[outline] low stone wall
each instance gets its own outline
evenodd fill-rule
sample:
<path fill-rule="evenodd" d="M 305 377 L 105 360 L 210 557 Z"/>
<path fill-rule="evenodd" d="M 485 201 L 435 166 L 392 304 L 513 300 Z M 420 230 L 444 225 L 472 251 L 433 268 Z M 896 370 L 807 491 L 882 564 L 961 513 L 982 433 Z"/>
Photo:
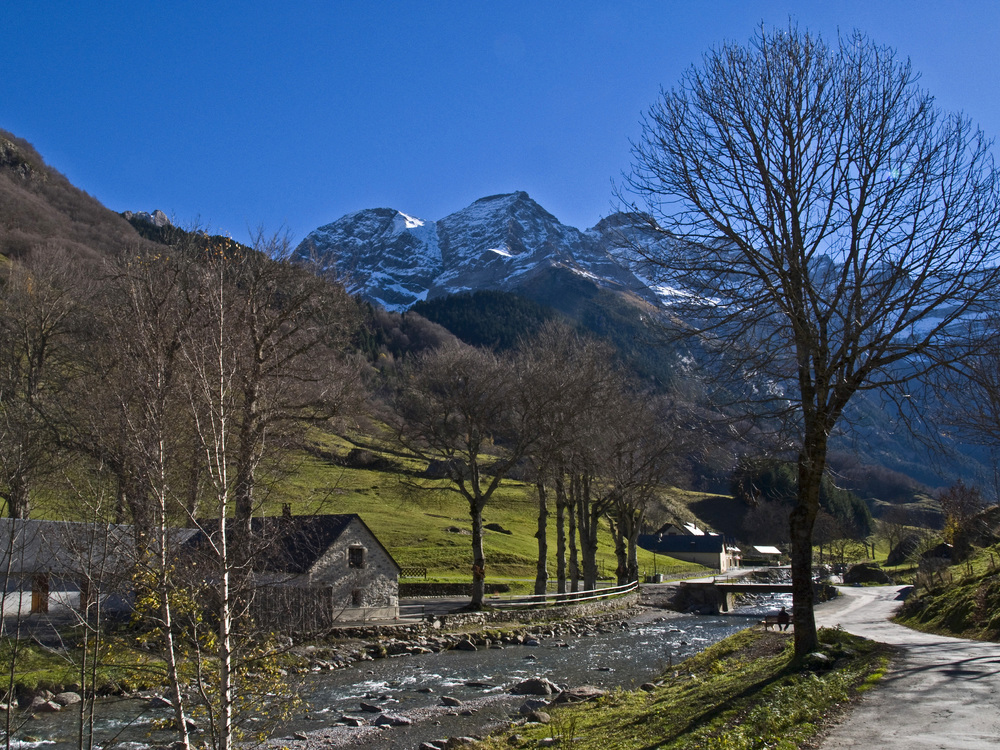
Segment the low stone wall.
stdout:
<path fill-rule="evenodd" d="M 435 627 L 458 628 L 470 625 L 480 625 L 515 622 L 522 623 L 532 623 L 557 619 L 570 619 L 586 617 L 617 610 L 635 607 L 639 601 L 639 591 L 635 590 L 626 594 L 606 599 L 593 600 L 577 604 L 569 604 L 531 608 L 522 607 L 510 609 L 450 614 L 435 617 Z"/>

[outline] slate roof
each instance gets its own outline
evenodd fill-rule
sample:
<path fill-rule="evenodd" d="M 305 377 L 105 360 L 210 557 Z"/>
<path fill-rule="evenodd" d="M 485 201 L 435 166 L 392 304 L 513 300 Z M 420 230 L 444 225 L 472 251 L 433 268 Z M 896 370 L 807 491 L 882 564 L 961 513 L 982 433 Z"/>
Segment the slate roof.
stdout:
<path fill-rule="evenodd" d="M 723 553 L 725 542 L 723 535 L 705 535 L 701 536 L 687 535 L 667 535 L 647 534 L 638 536 L 637 545 L 646 550 L 662 554 L 669 554 L 678 552 L 697 553 Z"/>
<path fill-rule="evenodd" d="M 251 532 L 264 546 L 254 559 L 254 568 L 258 571 L 277 572 L 297 575 L 307 573 L 355 519 L 370 535 L 373 540 L 398 570 L 399 566 L 358 514 L 326 514 L 318 515 L 255 517 L 251 519 Z M 217 519 L 198 521 L 202 532 L 191 539 L 191 546 L 199 547 L 204 544 L 204 534 L 217 536 L 219 524 Z M 235 527 L 227 525 L 227 534 L 231 539 L 235 532 Z"/>
<path fill-rule="evenodd" d="M 111 577 L 117 569 L 122 569 L 134 560 L 135 550 L 132 526 L 125 524 L 98 524 L 64 521 L 0 518 L 0 572 L 9 570 L 12 575 L 52 574 L 70 577 L 85 573 L 95 578 Z M 170 531 L 174 540 L 183 542 L 194 530 L 174 529 Z"/>

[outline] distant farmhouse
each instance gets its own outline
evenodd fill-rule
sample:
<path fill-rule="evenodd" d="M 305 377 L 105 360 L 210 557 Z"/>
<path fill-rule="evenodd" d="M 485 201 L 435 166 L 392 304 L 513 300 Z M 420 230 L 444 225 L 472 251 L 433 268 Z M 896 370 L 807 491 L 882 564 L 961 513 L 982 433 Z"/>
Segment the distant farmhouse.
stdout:
<path fill-rule="evenodd" d="M 733 567 L 740 567 L 740 549 L 720 534 L 708 533 L 693 524 L 666 524 L 654 534 L 639 535 L 637 542 L 638 546 L 646 550 L 681 560 L 698 564 L 723 572 Z"/>
<path fill-rule="evenodd" d="M 251 526 L 255 547 L 251 563 L 254 594 L 250 610 L 256 626 L 275 630 L 318 631 L 339 623 L 398 618 L 398 592 L 399 566 L 359 516 L 348 514 L 291 517 L 287 514 L 281 517 L 254 518 Z M 47 613 L 51 600 L 80 610 L 98 596 L 106 611 L 128 611 L 132 605 L 131 576 L 135 561 L 133 527 L 119 524 L 108 525 L 0 518 L 0 576 L 6 571 L 6 614 L 20 606 L 20 592 L 31 592 L 30 613 Z M 189 573 L 213 570 L 204 555 L 218 535 L 218 520 L 203 523 L 200 528 L 171 529 L 171 535 L 178 559 Z M 194 576 L 191 583 L 205 581 Z"/>

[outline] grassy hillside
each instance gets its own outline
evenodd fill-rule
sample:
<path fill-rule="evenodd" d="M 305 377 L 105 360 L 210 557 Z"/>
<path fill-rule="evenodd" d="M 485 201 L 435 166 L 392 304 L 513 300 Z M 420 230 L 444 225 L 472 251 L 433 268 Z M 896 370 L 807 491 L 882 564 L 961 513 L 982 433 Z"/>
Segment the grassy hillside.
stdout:
<path fill-rule="evenodd" d="M 338 435 L 314 430 L 306 449 L 293 455 L 284 469 L 286 473 L 270 490 L 266 514 L 280 513 L 282 503 L 290 503 L 293 514 L 326 513 L 358 513 L 402 566 L 427 567 L 430 579 L 465 581 L 470 577 L 471 540 L 468 508 L 463 498 L 449 489 L 447 481 L 428 481 L 417 476 L 426 466 L 412 458 L 391 452 L 363 437 L 357 443 Z M 532 487 L 522 482 L 506 481 L 484 513 L 486 524 L 498 524 L 511 534 L 487 530 L 484 543 L 487 561 L 487 581 L 534 578 L 537 551 L 536 530 L 536 498 Z M 656 572 L 672 574 L 703 569 L 690 563 L 676 561 L 639 550 L 640 575 Z M 598 559 L 601 572 L 608 577 L 614 576 L 615 560 L 609 534 L 602 535 Z M 380 468 L 353 468 L 345 464 L 350 450 L 361 446 L 375 457 Z M 550 508 L 549 541 L 549 574 L 555 578 L 555 541 L 554 508 Z"/>
<path fill-rule="evenodd" d="M 901 609 L 896 621 L 919 630 L 982 640 L 1000 641 L 1000 544 L 980 550 L 967 561 L 932 572 L 918 574 L 916 587 Z"/>

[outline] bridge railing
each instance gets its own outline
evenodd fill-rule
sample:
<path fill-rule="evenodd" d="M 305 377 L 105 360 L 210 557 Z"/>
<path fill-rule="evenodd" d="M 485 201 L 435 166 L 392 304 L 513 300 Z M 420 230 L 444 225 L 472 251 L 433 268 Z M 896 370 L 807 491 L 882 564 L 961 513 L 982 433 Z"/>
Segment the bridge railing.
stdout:
<path fill-rule="evenodd" d="M 555 606 L 605 599 L 623 595 L 638 589 L 638 582 L 633 582 L 620 586 L 608 587 L 582 591 L 561 593 L 549 593 L 545 594 L 520 596 L 506 600 L 490 600 L 490 606 L 497 608 L 515 608 L 522 607 Z"/>

